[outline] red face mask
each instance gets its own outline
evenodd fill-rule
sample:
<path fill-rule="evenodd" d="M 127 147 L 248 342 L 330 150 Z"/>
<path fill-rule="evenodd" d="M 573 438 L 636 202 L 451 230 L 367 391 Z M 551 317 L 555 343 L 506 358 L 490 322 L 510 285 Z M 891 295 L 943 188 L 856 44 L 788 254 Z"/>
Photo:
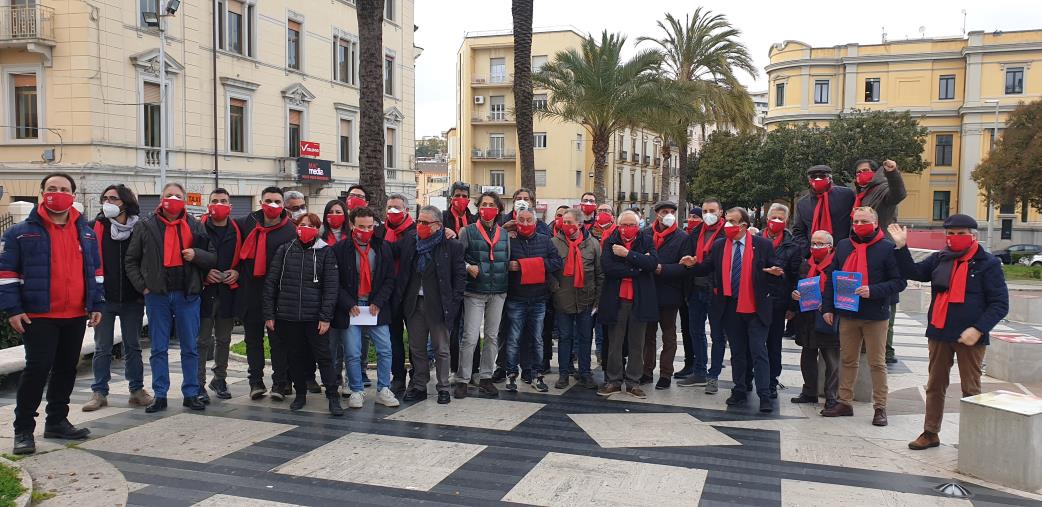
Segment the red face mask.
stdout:
<path fill-rule="evenodd" d="M 161 204 L 163 211 L 172 216 L 178 216 L 185 210 L 185 201 L 174 197 L 169 197 L 162 199 Z"/>
<path fill-rule="evenodd" d="M 344 224 L 346 219 L 346 215 L 342 214 L 327 214 L 326 218 L 329 225 L 332 229 L 340 229 Z"/>
<path fill-rule="evenodd" d="M 782 232 L 785 228 L 785 222 L 780 220 L 774 219 L 768 220 L 767 227 L 768 231 L 773 235 L 776 235 Z"/>
<path fill-rule="evenodd" d="M 215 220 L 222 221 L 226 219 L 230 214 L 231 210 L 231 206 L 227 204 L 219 203 L 213 203 L 208 206 L 208 212 L 211 218 Z"/>
<path fill-rule="evenodd" d="M 565 237 L 572 238 L 578 230 L 578 226 L 575 224 L 563 224 L 559 230 L 564 233 Z"/>
<path fill-rule="evenodd" d="M 393 212 L 388 210 L 387 215 L 387 222 L 393 226 L 398 226 L 403 222 L 405 217 L 405 213 L 401 211 L 397 211 Z"/>
<path fill-rule="evenodd" d="M 72 208 L 73 203 L 75 199 L 75 195 L 62 192 L 48 192 L 43 194 L 45 208 L 54 213 L 62 213 L 67 211 Z"/>
<path fill-rule="evenodd" d="M 831 181 L 825 177 L 820 179 L 810 179 L 810 185 L 814 192 L 819 193 L 823 193 L 829 190 L 831 186 Z"/>
<path fill-rule="evenodd" d="M 466 210 L 470 203 L 470 199 L 467 197 L 457 197 L 452 199 L 452 207 L 458 214 Z"/>
<path fill-rule="evenodd" d="M 425 240 L 431 237 L 434 232 L 432 226 L 428 224 L 419 223 L 416 227 L 417 235 L 420 240 Z"/>
<path fill-rule="evenodd" d="M 517 230 L 518 234 L 526 238 L 529 238 L 533 236 L 536 230 L 536 223 L 524 224 L 517 223 Z"/>
<path fill-rule="evenodd" d="M 957 235 L 950 235 L 946 236 L 946 243 L 948 248 L 953 252 L 963 252 L 972 247 L 976 240 L 972 235 L 966 234 L 959 234 Z"/>
<path fill-rule="evenodd" d="M 636 239 L 636 238 L 639 233 L 639 227 L 635 225 L 620 225 L 619 228 L 620 236 L 624 242 L 630 242 Z"/>
<path fill-rule="evenodd" d="M 692 230 L 695 227 L 699 225 L 702 221 L 700 218 L 696 217 L 689 217 L 687 220 L 687 227 L 688 231 Z"/>
<path fill-rule="evenodd" d="M 602 212 L 596 215 L 595 221 L 597 225 L 603 229 L 606 229 L 611 226 L 614 221 L 613 217 L 610 213 Z"/>
<path fill-rule="evenodd" d="M 827 247 L 818 248 L 814 247 L 811 247 L 811 254 L 814 260 L 818 262 L 822 261 L 829 253 L 829 248 Z"/>
<path fill-rule="evenodd" d="M 296 230 L 298 237 L 301 243 L 305 244 L 309 244 L 314 241 L 317 237 L 319 232 L 317 228 L 312 227 L 308 226 L 298 226 Z"/>
<path fill-rule="evenodd" d="M 558 231 L 562 230 L 563 225 L 564 225 L 562 216 L 559 216 L 555 218 L 555 227 Z"/>
<path fill-rule="evenodd" d="M 374 230 L 363 231 L 359 229 L 354 229 L 352 233 L 356 241 L 361 244 L 366 244 L 370 241 L 373 236 Z"/>
<path fill-rule="evenodd" d="M 280 217 L 283 211 L 283 206 L 280 204 L 273 203 L 270 203 L 262 205 L 262 210 L 265 217 L 269 219 L 274 219 Z"/>
<path fill-rule="evenodd" d="M 366 200 L 362 198 L 355 196 L 349 196 L 346 202 L 349 211 L 359 208 L 366 207 L 368 204 Z"/>
<path fill-rule="evenodd" d="M 856 174 L 856 181 L 857 185 L 863 187 L 873 180 L 875 174 L 871 171 L 864 171 Z"/>
<path fill-rule="evenodd" d="M 596 203 L 581 203 L 580 207 L 582 211 L 585 215 L 591 215 L 595 212 L 597 207 Z"/>
<path fill-rule="evenodd" d="M 741 227 L 739 226 L 728 223 L 724 224 L 724 233 L 727 238 L 733 240 L 737 239 L 741 233 Z"/>
<path fill-rule="evenodd" d="M 497 218 L 499 214 L 499 210 L 494 207 L 486 207 L 480 209 L 479 213 L 481 220 L 487 222 L 491 222 Z"/>
<path fill-rule="evenodd" d="M 853 231 L 856 236 L 863 238 L 867 238 L 872 235 L 875 230 L 875 224 L 854 224 L 853 227 Z"/>

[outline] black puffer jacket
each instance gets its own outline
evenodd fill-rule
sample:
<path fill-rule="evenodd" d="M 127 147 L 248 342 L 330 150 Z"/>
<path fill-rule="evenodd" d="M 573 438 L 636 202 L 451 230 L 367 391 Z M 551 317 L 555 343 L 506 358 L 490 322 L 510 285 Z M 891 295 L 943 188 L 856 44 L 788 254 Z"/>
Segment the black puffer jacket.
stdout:
<path fill-rule="evenodd" d="M 338 294 L 338 271 L 335 256 L 322 240 L 318 240 L 309 248 L 305 249 L 298 239 L 279 247 L 271 261 L 266 277 L 263 298 L 263 313 L 265 321 L 274 319 L 298 322 L 331 322 Z"/>
<path fill-rule="evenodd" d="M 93 228 L 101 245 L 102 260 L 105 276 L 104 282 L 105 296 L 105 301 L 111 303 L 143 303 L 143 296 L 134 287 L 126 273 L 125 258 L 130 242 L 130 238 L 121 241 L 111 238 L 111 220 L 100 215 L 96 218 Z"/>

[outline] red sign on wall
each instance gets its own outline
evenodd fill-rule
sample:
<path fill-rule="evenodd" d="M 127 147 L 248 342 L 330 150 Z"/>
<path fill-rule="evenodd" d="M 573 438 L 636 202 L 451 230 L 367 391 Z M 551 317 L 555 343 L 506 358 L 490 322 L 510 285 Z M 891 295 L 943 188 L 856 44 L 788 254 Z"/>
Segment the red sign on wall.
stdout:
<path fill-rule="evenodd" d="M 301 140 L 299 144 L 300 144 L 300 156 L 305 157 L 318 158 L 320 155 L 320 143 L 316 142 L 306 141 Z"/>

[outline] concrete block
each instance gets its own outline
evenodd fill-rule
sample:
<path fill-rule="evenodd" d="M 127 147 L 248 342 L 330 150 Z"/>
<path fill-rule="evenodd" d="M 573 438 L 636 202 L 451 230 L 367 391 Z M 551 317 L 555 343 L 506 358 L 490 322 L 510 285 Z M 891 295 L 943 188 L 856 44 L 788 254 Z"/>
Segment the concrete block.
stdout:
<path fill-rule="evenodd" d="M 910 287 L 900 294 L 900 300 L 898 304 L 898 311 L 906 313 L 924 313 L 928 311 L 932 295 L 930 291 L 930 287 L 928 285 L 918 288 Z"/>
<path fill-rule="evenodd" d="M 1042 297 L 1030 295 L 1024 291 L 1010 291 L 1010 308 L 1006 318 L 1011 321 L 1035 324 L 1042 322 Z"/>
<path fill-rule="evenodd" d="M 962 399 L 960 406 L 958 468 L 961 473 L 978 477 L 982 479 L 1025 491 L 1035 491 L 1042 488 L 1042 398 L 1005 391 L 996 391 Z"/>
<path fill-rule="evenodd" d="M 855 382 L 854 391 L 854 400 L 861 402 L 872 402 L 872 386 L 871 373 L 866 354 L 862 353 L 859 360 L 858 374 Z M 819 355 L 817 363 L 818 371 L 818 379 L 817 392 L 819 397 L 824 398 L 824 388 L 826 376 L 826 369 L 824 361 Z M 840 378 L 842 378 L 842 363 L 840 366 Z"/>
<path fill-rule="evenodd" d="M 994 378 L 1010 382 L 1025 383 L 1042 383 L 1042 339 L 1027 335 L 1012 333 L 994 333 L 990 334 L 991 340 L 986 353 L 987 375 Z"/>

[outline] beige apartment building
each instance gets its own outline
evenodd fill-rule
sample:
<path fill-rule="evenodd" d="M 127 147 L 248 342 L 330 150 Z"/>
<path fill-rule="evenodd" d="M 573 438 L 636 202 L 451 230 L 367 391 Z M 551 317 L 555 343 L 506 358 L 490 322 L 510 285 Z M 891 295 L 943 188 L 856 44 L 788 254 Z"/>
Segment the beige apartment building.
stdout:
<path fill-rule="evenodd" d="M 0 212 L 13 200 L 35 201 L 40 177 L 50 171 L 65 171 L 77 177 L 80 197 L 92 217 L 99 207 L 97 197 L 105 186 L 122 181 L 141 195 L 143 210 L 157 203 L 160 166 L 160 136 L 165 136 L 168 149 L 167 180 L 179 182 L 203 199 L 218 184 L 231 192 L 237 213 L 254 208 L 259 190 L 272 184 L 305 192 L 319 210 L 326 199 L 338 196 L 358 179 L 358 31 L 353 0 L 184 0 L 175 14 L 166 18 L 166 62 L 159 62 L 160 32 L 148 24 L 143 13 L 162 9 L 168 0 L 0 0 L 0 109 L 5 127 L 0 135 L 0 183 L 3 187 Z M 385 154 L 387 191 L 415 195 L 413 148 L 415 135 L 414 62 L 420 51 L 414 44 L 413 0 L 387 0 L 384 26 Z M 167 98 L 162 101 L 159 84 L 160 64 L 166 67 Z M 318 144 L 318 150 L 301 157 L 300 140 Z M 167 107 L 166 124 L 161 126 L 161 107 Z"/>

